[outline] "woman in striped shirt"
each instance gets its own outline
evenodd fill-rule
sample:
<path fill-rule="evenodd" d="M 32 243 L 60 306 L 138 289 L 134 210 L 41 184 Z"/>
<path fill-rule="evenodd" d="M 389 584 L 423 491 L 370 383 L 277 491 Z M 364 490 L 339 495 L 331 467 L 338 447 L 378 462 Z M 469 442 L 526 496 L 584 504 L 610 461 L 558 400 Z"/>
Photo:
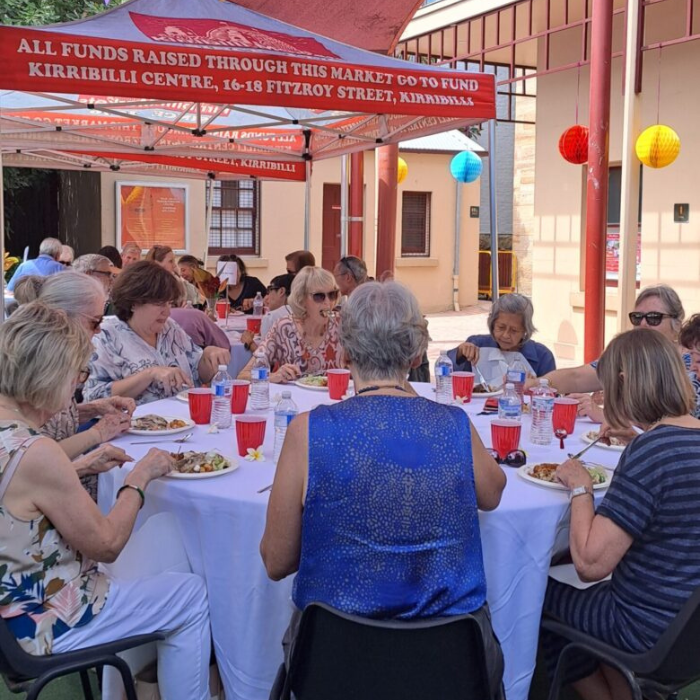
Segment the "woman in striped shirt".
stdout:
<path fill-rule="evenodd" d="M 614 430 L 635 426 L 643 431 L 624 451 L 602 503 L 594 510 L 591 478 L 579 461 L 569 460 L 558 467 L 557 478 L 571 490 L 570 553 L 579 575 L 583 581 L 598 581 L 612 573 L 612 579 L 585 590 L 550 581 L 544 607 L 546 612 L 620 649 L 639 653 L 652 647 L 700 583 L 700 421 L 689 415 L 695 406 L 695 396 L 684 365 L 675 345 L 660 333 L 645 328 L 621 334 L 611 342 L 598 363 L 597 374 L 606 394 L 605 420 Z M 568 678 L 584 700 L 620 700 L 632 697 L 626 683 L 616 671 L 584 656 Z M 551 670 L 565 641 L 555 635 L 544 633 L 543 644 Z"/>

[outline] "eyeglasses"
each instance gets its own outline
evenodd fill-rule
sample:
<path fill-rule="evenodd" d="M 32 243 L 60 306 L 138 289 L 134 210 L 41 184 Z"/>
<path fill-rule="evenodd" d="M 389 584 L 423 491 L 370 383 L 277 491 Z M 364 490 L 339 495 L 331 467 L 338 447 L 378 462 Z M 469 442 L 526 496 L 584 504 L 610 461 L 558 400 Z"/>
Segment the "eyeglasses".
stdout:
<path fill-rule="evenodd" d="M 83 384 L 86 382 L 90 375 L 90 371 L 89 367 L 84 367 L 79 371 L 78 378 L 78 382 L 79 384 Z"/>
<path fill-rule="evenodd" d="M 508 453 L 505 458 L 501 459 L 497 451 L 492 449 L 487 449 L 488 454 L 493 457 L 497 463 L 516 468 L 520 467 L 526 464 L 527 461 L 526 454 L 523 450 L 515 450 Z"/>
<path fill-rule="evenodd" d="M 332 303 L 336 302 L 340 291 L 336 289 L 329 292 L 321 292 L 311 293 L 310 295 L 315 302 L 319 304 L 325 302 L 326 298 Z"/>
<path fill-rule="evenodd" d="M 69 261 L 59 261 L 61 260 L 57 261 L 62 265 L 68 267 L 69 267 L 73 264 Z"/>
<path fill-rule="evenodd" d="M 110 279 L 114 279 L 115 276 L 110 272 L 108 271 L 94 270 L 92 270 L 88 273 L 91 274 L 100 275 L 109 277 Z"/>
<path fill-rule="evenodd" d="M 629 319 L 633 326 L 637 327 L 641 325 L 642 321 L 645 320 L 650 327 L 654 327 L 659 326 L 664 318 L 677 318 L 676 315 L 658 312 L 649 312 L 645 313 L 633 311 L 629 313 Z"/>

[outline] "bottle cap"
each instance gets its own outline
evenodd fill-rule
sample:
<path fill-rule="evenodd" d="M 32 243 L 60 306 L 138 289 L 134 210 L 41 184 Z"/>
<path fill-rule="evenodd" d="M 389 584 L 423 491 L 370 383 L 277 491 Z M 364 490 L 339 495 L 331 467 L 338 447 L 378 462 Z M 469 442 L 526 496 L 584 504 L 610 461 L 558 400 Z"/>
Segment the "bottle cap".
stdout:
<path fill-rule="evenodd" d="M 546 378 L 540 378 L 539 380 L 539 384 L 542 386 L 548 386 L 549 384 L 549 380 Z"/>
<path fill-rule="evenodd" d="M 283 391 L 281 395 L 283 399 L 290 399 L 291 397 L 291 392 L 289 391 Z"/>
<path fill-rule="evenodd" d="M 514 391 L 514 384 L 512 383 L 506 383 L 505 388 L 507 390 L 513 389 Z"/>
<path fill-rule="evenodd" d="M 218 370 L 221 371 L 226 371 L 227 367 L 227 365 L 221 364 L 218 365 Z"/>

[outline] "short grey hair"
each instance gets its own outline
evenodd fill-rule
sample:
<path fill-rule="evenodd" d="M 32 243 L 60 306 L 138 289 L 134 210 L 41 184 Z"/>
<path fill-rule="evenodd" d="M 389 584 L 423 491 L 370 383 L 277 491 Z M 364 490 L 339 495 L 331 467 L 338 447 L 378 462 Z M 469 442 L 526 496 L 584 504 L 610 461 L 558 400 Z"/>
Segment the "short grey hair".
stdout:
<path fill-rule="evenodd" d="M 344 268 L 352 276 L 356 283 L 361 284 L 366 283 L 368 275 L 366 263 L 361 259 L 355 256 L 345 256 L 339 260 L 339 265 Z"/>
<path fill-rule="evenodd" d="M 106 263 L 110 267 L 112 267 L 112 263 L 107 257 L 100 254 L 91 253 L 80 256 L 74 262 L 72 266 L 74 270 L 83 273 L 87 273 L 100 269 L 98 268 Z"/>
<path fill-rule="evenodd" d="M 665 283 L 644 288 L 638 296 L 635 302 L 635 308 L 645 300 L 651 298 L 658 298 L 666 308 L 671 317 L 671 324 L 674 331 L 679 332 L 685 317 L 685 311 L 682 303 L 676 291 Z"/>
<path fill-rule="evenodd" d="M 487 320 L 487 323 L 490 334 L 493 335 L 495 324 L 500 313 L 506 313 L 515 314 L 520 316 L 525 330 L 521 345 L 528 341 L 537 330 L 534 325 L 533 320 L 534 309 L 531 301 L 528 297 L 515 293 L 502 295 L 494 302 Z"/>
<path fill-rule="evenodd" d="M 53 238 L 45 238 L 41 243 L 39 249 L 39 255 L 47 255 L 52 257 L 58 259 L 61 254 L 63 246 L 60 240 Z"/>
<path fill-rule="evenodd" d="M 133 249 L 137 251 L 141 256 L 142 250 L 141 246 L 137 243 L 132 241 L 123 245 L 121 252 L 124 255 L 128 250 Z"/>
<path fill-rule="evenodd" d="M 356 289 L 343 306 L 340 328 L 340 341 L 347 358 L 360 378 L 364 380 L 403 380 L 413 361 L 424 353 L 428 344 L 427 322 L 421 313 L 417 300 L 408 288 L 396 282 L 367 282 Z"/>
<path fill-rule="evenodd" d="M 34 301 L 19 307 L 0 327 L 0 393 L 22 403 L 54 413 L 67 407 L 71 397 L 72 382 L 76 379 L 81 368 L 87 364 L 92 352 L 90 337 L 77 319 L 72 319 L 62 310 L 50 307 L 40 301 Z"/>
<path fill-rule="evenodd" d="M 84 273 L 73 271 L 67 271 L 63 273 L 45 278 L 38 299 L 50 307 L 63 310 L 71 317 L 78 315 L 91 315 L 96 302 L 104 305 L 106 298 L 104 289 L 100 282 Z"/>
<path fill-rule="evenodd" d="M 319 267 L 306 266 L 295 276 L 291 287 L 291 291 L 287 302 L 291 309 L 293 315 L 299 318 L 305 318 L 307 314 L 305 302 L 307 296 L 312 288 L 317 287 L 327 287 L 330 289 L 337 289 L 335 279 L 331 273 L 324 269 Z"/>

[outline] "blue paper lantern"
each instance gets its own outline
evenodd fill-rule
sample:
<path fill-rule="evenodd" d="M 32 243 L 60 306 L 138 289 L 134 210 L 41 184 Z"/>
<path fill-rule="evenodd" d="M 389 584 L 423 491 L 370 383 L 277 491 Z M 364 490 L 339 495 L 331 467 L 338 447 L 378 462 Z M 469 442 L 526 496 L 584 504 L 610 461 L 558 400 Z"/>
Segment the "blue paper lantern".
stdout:
<path fill-rule="evenodd" d="M 481 158 L 472 151 L 463 151 L 454 156 L 450 164 L 450 171 L 453 177 L 458 181 L 464 183 L 471 183 L 475 181 L 480 177 L 483 167 Z"/>

